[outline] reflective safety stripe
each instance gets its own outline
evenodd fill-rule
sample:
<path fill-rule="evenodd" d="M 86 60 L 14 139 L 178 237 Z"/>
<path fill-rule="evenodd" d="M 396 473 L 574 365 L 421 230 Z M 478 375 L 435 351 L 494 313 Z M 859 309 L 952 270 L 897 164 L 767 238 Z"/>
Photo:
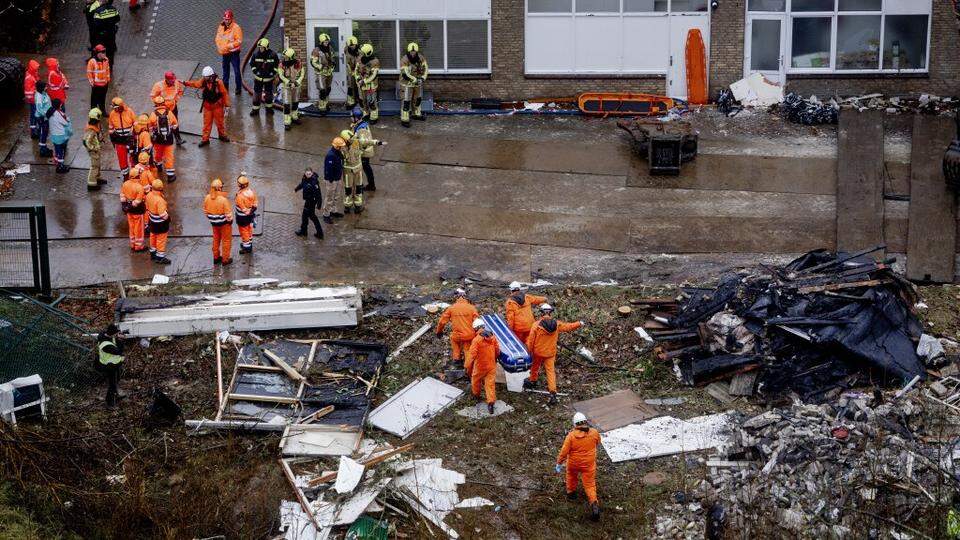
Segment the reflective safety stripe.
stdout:
<path fill-rule="evenodd" d="M 133 134 L 132 126 L 131 128 L 117 128 L 112 130 L 111 132 L 117 136 L 125 137 L 134 135 Z"/>
<path fill-rule="evenodd" d="M 207 217 L 211 224 L 215 226 L 224 225 L 228 223 L 226 214 L 206 214 Z"/>
<path fill-rule="evenodd" d="M 109 345 L 116 345 L 115 341 L 111 340 L 102 342 L 98 346 L 99 358 L 99 362 L 104 365 L 113 365 L 120 364 L 123 360 L 123 356 L 106 352 L 103 350 Z"/>
<path fill-rule="evenodd" d="M 152 213 L 149 213 L 149 219 L 151 222 L 158 223 L 162 223 L 166 222 L 168 218 L 162 217 Z"/>

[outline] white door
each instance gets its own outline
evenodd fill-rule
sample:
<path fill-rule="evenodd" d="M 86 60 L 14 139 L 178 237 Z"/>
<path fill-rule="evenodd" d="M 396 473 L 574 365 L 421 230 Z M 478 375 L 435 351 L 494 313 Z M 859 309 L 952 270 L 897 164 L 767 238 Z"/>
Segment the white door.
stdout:
<path fill-rule="evenodd" d="M 322 34 L 326 34 L 330 37 L 331 43 L 337 62 L 333 77 L 330 99 L 334 101 L 341 101 L 346 99 L 346 66 L 342 53 L 346 46 L 346 40 L 352 33 L 350 21 L 346 20 L 307 20 L 307 41 L 308 45 L 307 55 L 309 86 L 309 94 L 313 100 L 318 96 L 315 73 L 312 67 L 308 67 L 310 54 L 319 44 L 318 38 Z"/>
<path fill-rule="evenodd" d="M 708 63 L 710 47 L 709 14 L 671 14 L 669 18 L 670 22 L 670 63 L 667 78 L 667 96 L 683 99 L 687 99 L 686 44 L 689 30 L 696 28 L 700 30 L 703 39 Z"/>
<path fill-rule="evenodd" d="M 773 83 L 785 84 L 785 49 L 786 33 L 785 20 L 782 15 L 749 15 L 746 27 L 744 77 L 758 71 Z"/>

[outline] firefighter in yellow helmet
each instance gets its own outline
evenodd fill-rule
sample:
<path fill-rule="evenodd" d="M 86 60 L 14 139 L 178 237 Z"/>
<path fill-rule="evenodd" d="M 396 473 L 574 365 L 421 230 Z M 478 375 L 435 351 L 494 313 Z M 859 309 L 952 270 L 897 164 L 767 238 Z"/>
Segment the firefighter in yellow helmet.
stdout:
<path fill-rule="evenodd" d="M 406 52 L 401 59 L 400 66 L 400 83 L 403 93 L 401 112 L 401 122 L 404 127 L 410 127 L 411 106 L 413 110 L 413 118 L 421 121 L 425 119 L 421 109 L 423 93 L 423 85 L 428 75 L 429 70 L 426 58 L 419 51 L 418 43 L 412 42 L 407 45 Z"/>
<path fill-rule="evenodd" d="M 361 56 L 355 67 L 354 75 L 360 92 L 359 99 L 361 107 L 371 123 L 375 123 L 379 120 L 378 86 L 380 63 L 374 52 L 374 48 L 369 42 L 360 47 Z"/>
<path fill-rule="evenodd" d="M 350 36 L 347 40 L 346 48 L 344 51 L 344 58 L 346 66 L 346 80 L 347 88 L 346 109 L 351 110 L 357 102 L 359 94 L 357 83 L 355 76 L 356 67 L 361 55 L 358 39 L 354 36 Z"/>
<path fill-rule="evenodd" d="M 299 99 L 300 91 L 305 75 L 305 70 L 301 62 L 296 58 L 296 51 L 292 48 L 286 48 L 283 52 L 280 64 L 277 69 L 278 76 L 281 82 L 284 112 L 284 124 L 285 130 L 291 129 L 291 123 L 300 124 Z"/>
<path fill-rule="evenodd" d="M 357 214 L 361 213 L 363 208 L 363 188 L 362 155 L 363 151 L 360 139 L 350 130 L 342 130 L 339 137 L 344 140 L 346 144 L 342 151 L 344 157 L 343 168 L 343 179 L 345 194 L 344 202 L 345 212 L 350 213 L 351 209 Z"/>
<path fill-rule="evenodd" d="M 333 80 L 333 74 L 338 62 L 336 52 L 331 42 L 329 35 L 325 34 L 318 36 L 318 46 L 311 51 L 310 63 L 314 70 L 315 79 L 315 83 L 318 93 L 317 107 L 321 114 L 326 114 L 329 109 L 329 97 Z"/>

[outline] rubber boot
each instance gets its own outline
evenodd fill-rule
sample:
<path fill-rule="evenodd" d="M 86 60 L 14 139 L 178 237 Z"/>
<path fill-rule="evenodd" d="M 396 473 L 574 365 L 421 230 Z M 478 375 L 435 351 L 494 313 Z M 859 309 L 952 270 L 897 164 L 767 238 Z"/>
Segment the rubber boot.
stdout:
<path fill-rule="evenodd" d="M 425 117 L 423 113 L 421 108 L 422 102 L 422 98 L 418 97 L 415 101 L 414 105 L 413 116 L 414 119 L 420 121 L 425 121 Z"/>
<path fill-rule="evenodd" d="M 403 101 L 401 111 L 401 123 L 403 127 L 409 128 L 411 124 L 410 121 L 410 107 L 411 103 L 408 101 Z"/>
<path fill-rule="evenodd" d="M 495 411 L 495 404 L 493 403 L 488 403 L 487 405 L 488 411 L 490 415 L 493 415 Z"/>
<path fill-rule="evenodd" d="M 249 114 L 249 116 L 254 117 L 259 116 L 259 111 L 260 107 L 258 106 L 253 106 Z"/>
<path fill-rule="evenodd" d="M 526 378 L 523 382 L 523 389 L 526 390 L 536 389 L 537 385 L 537 382 L 532 380 L 528 378 Z"/>
<path fill-rule="evenodd" d="M 566 497 L 568 501 L 575 501 L 577 498 L 577 493 L 575 490 L 574 492 L 570 492 L 566 493 Z"/>
<path fill-rule="evenodd" d="M 159 256 L 154 259 L 155 263 L 163 265 L 167 265 L 171 264 L 171 260 L 165 257 L 159 257 Z"/>
<path fill-rule="evenodd" d="M 590 505 L 591 511 L 590 519 L 595 522 L 599 521 L 600 517 L 600 508 L 598 503 L 596 501 Z"/>
<path fill-rule="evenodd" d="M 558 403 L 558 399 L 556 393 L 551 391 L 550 396 L 548 403 L 550 405 L 555 405 Z"/>

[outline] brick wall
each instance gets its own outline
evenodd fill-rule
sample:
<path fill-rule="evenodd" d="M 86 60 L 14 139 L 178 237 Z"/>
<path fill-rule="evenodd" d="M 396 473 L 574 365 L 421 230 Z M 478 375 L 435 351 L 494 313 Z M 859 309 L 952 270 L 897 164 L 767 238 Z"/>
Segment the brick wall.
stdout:
<path fill-rule="evenodd" d="M 619 78 L 558 78 L 528 77 L 524 75 L 524 0 L 492 0 L 492 74 L 473 77 L 434 75 L 429 82 L 429 89 L 438 99 L 465 100 L 472 98 L 492 98 L 508 100 L 544 97 L 570 97 L 586 91 L 623 91 L 653 93 L 664 93 L 666 82 L 664 77 Z M 934 0 L 930 75 L 918 78 L 893 77 L 789 78 L 789 89 L 807 95 L 847 95 L 880 92 L 887 94 L 926 92 L 942 95 L 960 95 L 960 47 L 957 24 L 948 2 Z M 719 9 L 712 14 L 710 44 L 710 92 L 713 97 L 718 90 L 741 78 L 743 74 L 745 0 L 722 0 Z M 301 56 L 306 57 L 304 0 L 284 0 L 283 7 L 286 34 Z M 394 88 L 396 76 L 382 78 L 381 87 L 387 89 Z"/>

